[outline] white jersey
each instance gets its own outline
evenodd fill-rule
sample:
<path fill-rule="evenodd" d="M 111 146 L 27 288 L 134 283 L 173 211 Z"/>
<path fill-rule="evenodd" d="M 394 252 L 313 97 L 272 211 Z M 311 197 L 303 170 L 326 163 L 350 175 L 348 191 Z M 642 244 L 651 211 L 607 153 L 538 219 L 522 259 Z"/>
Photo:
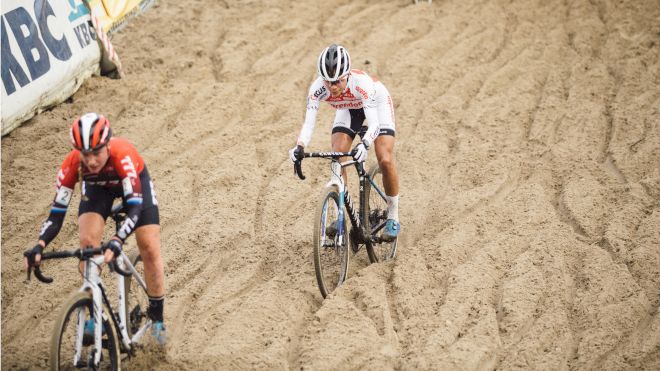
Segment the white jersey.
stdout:
<path fill-rule="evenodd" d="M 380 123 L 384 116 L 379 114 L 378 109 L 381 104 L 391 113 L 391 120 L 387 120 L 389 126 L 393 127 L 393 111 L 391 98 L 385 86 L 379 81 L 369 76 L 361 70 L 353 69 L 350 73 L 345 91 L 339 97 L 333 97 L 320 75 L 312 84 L 308 92 L 305 120 L 297 142 L 305 147 L 310 143 L 314 128 L 317 114 L 321 101 L 325 101 L 337 110 L 362 109 L 369 124 L 364 138 L 373 143 L 379 132 Z"/>

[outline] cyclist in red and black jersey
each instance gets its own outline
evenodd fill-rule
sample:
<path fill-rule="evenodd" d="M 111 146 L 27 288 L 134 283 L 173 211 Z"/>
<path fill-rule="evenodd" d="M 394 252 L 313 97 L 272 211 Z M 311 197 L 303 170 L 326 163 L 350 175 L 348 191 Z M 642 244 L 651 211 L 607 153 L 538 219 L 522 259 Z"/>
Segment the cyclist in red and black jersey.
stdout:
<path fill-rule="evenodd" d="M 121 253 L 123 242 L 135 231 L 137 243 L 144 265 L 149 301 L 148 315 L 154 322 L 152 333 L 159 343 L 164 344 L 166 339 L 163 321 L 164 291 L 164 268 L 161 256 L 159 214 L 155 192 L 146 165 L 134 146 L 125 139 L 113 137 L 108 119 L 95 113 L 88 113 L 76 119 L 70 131 L 70 138 L 74 148 L 66 157 L 57 173 L 56 192 L 49 216 L 42 226 L 37 245 L 28 252 L 30 259 L 26 258 L 25 262 L 33 261 L 35 265 L 39 265 L 42 251 L 59 233 L 72 196 L 75 185 L 80 179 L 82 193 L 78 213 L 80 247 L 100 246 L 106 219 L 110 215 L 113 203 L 116 198 L 121 198 L 128 215 L 117 232 L 103 247 L 106 263 Z"/>

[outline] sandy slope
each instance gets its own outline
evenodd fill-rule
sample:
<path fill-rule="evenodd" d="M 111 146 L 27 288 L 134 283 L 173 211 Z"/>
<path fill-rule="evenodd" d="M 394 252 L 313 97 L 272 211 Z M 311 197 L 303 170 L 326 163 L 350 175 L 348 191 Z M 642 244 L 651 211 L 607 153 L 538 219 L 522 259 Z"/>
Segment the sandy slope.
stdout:
<path fill-rule="evenodd" d="M 160 204 L 168 291 L 166 314 L 171 340 L 165 354 L 144 353 L 126 365 L 139 370 L 150 364 L 162 369 L 660 369 L 660 4 L 656 1 L 441 1 L 414 6 L 402 1 L 161 1 L 113 39 L 126 68 L 126 79 L 115 81 L 99 77 L 86 82 L 71 101 L 38 116 L 2 140 L 2 367 L 39 369 L 46 365 L 49 334 L 62 299 L 79 283 L 74 264 L 54 263 L 46 269 L 57 278 L 55 284 L 24 283 L 19 254 L 34 242 L 52 196 L 55 171 L 69 147 L 66 128 L 75 114 L 92 110 L 108 113 L 117 134 L 130 138 L 144 154 L 156 184 Z M 322 162 L 306 161 L 307 181 L 294 179 L 286 151 L 294 142 L 301 124 L 306 91 L 315 74 L 314 62 L 321 48 L 336 40 L 349 48 L 355 65 L 381 78 L 394 96 L 397 113 L 397 153 L 401 179 L 401 214 L 405 232 L 396 262 L 369 266 L 359 261 L 344 287 L 323 301 L 316 287 L 311 256 L 312 219 L 318 195 L 329 174 Z M 332 109 L 323 106 L 311 148 L 328 149 Z M 54 246 L 76 246 L 75 206 Z"/>

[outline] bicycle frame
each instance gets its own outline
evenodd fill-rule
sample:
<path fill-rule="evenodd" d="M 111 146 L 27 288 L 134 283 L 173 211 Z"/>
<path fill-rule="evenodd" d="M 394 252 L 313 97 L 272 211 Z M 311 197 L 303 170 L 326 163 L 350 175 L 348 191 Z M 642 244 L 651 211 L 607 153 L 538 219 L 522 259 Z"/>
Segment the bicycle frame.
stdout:
<path fill-rule="evenodd" d="M 104 262 L 104 255 L 95 255 L 83 259 L 82 249 L 74 251 L 65 251 L 42 254 L 42 260 L 61 258 L 78 257 L 84 261 L 84 275 L 82 284 L 78 291 L 91 294 L 93 306 L 91 315 L 94 322 L 94 339 L 93 360 L 94 366 L 98 366 L 101 360 L 102 348 L 103 322 L 111 318 L 116 330 L 120 347 L 123 351 L 130 352 L 141 339 L 152 324 L 152 319 L 147 319 L 144 325 L 129 338 L 128 329 L 129 318 L 127 318 L 125 279 L 133 277 L 146 294 L 146 283 L 141 275 L 137 271 L 124 252 L 115 260 L 115 268 L 117 279 L 117 291 L 119 312 L 115 313 L 102 280 L 100 267 Z M 85 325 L 85 317 L 83 309 L 79 309 L 77 314 L 75 349 L 72 361 L 74 367 L 80 364 L 82 351 Z M 43 275 L 39 266 L 34 267 L 35 276 L 44 283 L 52 283 L 52 279 Z M 103 307 L 104 303 L 108 310 L 104 311 Z M 90 253 L 98 253 L 91 250 L 86 250 Z M 31 271 L 28 270 L 28 281 Z M 100 252 L 100 248 L 95 249 Z"/>
<path fill-rule="evenodd" d="M 366 221 L 369 216 L 366 212 L 366 207 L 368 200 L 366 200 L 364 191 L 368 183 L 376 190 L 380 197 L 386 200 L 385 195 L 382 190 L 378 187 L 370 176 L 364 169 L 363 165 L 352 160 L 341 163 L 337 157 L 343 153 L 310 153 L 305 157 L 328 157 L 332 158 L 331 167 L 331 178 L 326 186 L 336 186 L 339 191 L 340 204 L 344 205 L 352 225 L 358 232 L 355 237 L 358 239 L 357 243 L 364 243 L 372 238 L 372 232 L 366 230 Z M 359 193 L 360 211 L 358 212 L 355 207 L 349 191 L 342 176 L 342 169 L 351 165 L 355 165 L 359 178 Z M 340 246 L 344 244 L 343 237 L 346 226 L 345 224 L 346 216 L 343 208 L 340 208 L 338 218 L 338 234 L 339 238 L 338 243 Z M 376 227 L 376 231 L 383 228 L 384 224 Z"/>
<path fill-rule="evenodd" d="M 148 296 L 146 283 L 127 255 L 123 252 L 113 262 L 111 268 L 116 274 L 117 280 L 117 303 L 118 313 L 114 311 L 102 280 L 100 267 L 105 262 L 102 248 L 90 248 L 62 251 L 42 253 L 42 261 L 50 259 L 77 258 L 84 263 L 83 282 L 78 292 L 90 294 L 93 306 L 91 316 L 94 322 L 94 346 L 92 351 L 94 368 L 100 364 L 102 351 L 103 323 L 111 318 L 118 339 L 118 345 L 122 353 L 126 351 L 130 355 L 134 348 L 151 326 L 153 321 L 147 317 L 145 323 L 130 337 L 128 331 L 130 320 L 127 305 L 126 279 L 134 278 L 146 296 Z M 77 367 L 81 362 L 85 324 L 85 312 L 80 308 L 77 313 L 76 336 L 74 345 L 73 366 Z M 54 279 L 44 276 L 39 265 L 32 265 L 34 261 L 29 261 L 27 276 L 28 282 L 33 271 L 38 280 L 44 283 L 52 283 Z M 120 224 L 126 217 L 121 203 L 112 207 L 111 216 L 116 221 L 116 229 L 119 229 Z M 108 311 L 106 312 L 103 307 L 104 303 Z"/>

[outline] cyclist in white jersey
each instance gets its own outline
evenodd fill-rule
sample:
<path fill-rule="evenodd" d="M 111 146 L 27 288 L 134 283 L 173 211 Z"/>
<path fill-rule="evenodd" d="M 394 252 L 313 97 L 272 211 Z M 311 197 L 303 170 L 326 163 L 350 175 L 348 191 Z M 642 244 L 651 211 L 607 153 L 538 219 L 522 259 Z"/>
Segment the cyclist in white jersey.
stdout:
<path fill-rule="evenodd" d="M 398 235 L 400 228 L 398 212 L 399 188 L 398 176 L 394 159 L 395 121 L 393 101 L 386 87 L 378 80 L 369 76 L 363 71 L 351 68 L 350 56 L 344 47 L 333 44 L 321 51 L 317 65 L 319 76 L 311 85 L 307 99 L 307 106 L 305 118 L 296 146 L 289 151 L 291 161 L 295 163 L 311 140 L 320 103 L 323 100 L 336 109 L 336 113 L 331 137 L 333 151 L 348 152 L 353 140 L 360 130 L 365 119 L 368 121 L 368 127 L 360 143 L 352 150 L 355 161 L 364 162 L 367 158 L 368 151 L 373 145 L 383 176 L 383 180 L 388 206 L 388 219 L 382 237 L 386 240 L 394 240 Z"/>

